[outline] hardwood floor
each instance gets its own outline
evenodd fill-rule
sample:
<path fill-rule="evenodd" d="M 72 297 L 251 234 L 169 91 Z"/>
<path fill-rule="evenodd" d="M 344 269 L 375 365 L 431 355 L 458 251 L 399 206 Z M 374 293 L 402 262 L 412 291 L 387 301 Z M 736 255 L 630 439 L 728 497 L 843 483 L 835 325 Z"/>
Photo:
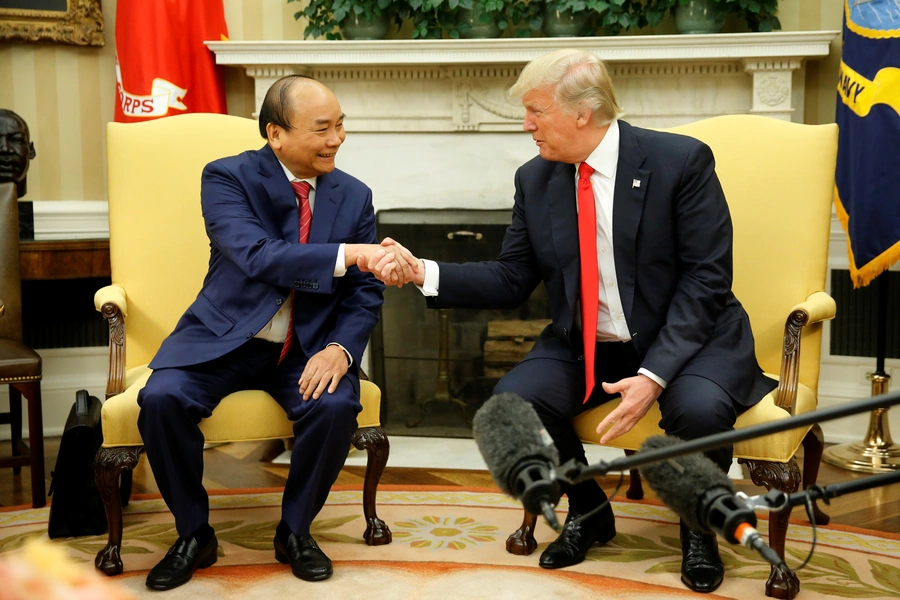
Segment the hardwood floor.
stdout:
<path fill-rule="evenodd" d="M 288 470 L 287 465 L 274 465 L 269 462 L 283 450 L 282 442 L 269 442 L 228 444 L 209 449 L 205 453 L 206 489 L 262 488 L 283 486 Z M 833 499 L 830 506 L 823 507 L 833 523 L 895 533 L 900 532 L 900 483 L 889 486 L 850 494 Z M 387 467 L 380 483 L 391 485 L 411 485 L 495 487 L 490 475 L 484 471 L 397 468 Z M 30 504 L 30 474 L 28 468 L 23 468 L 21 474 L 13 475 L 12 469 L 0 469 L 0 506 L 16 506 Z M 134 473 L 133 494 L 157 493 L 157 489 L 144 455 Z M 868 477 L 822 463 L 819 475 L 819 484 L 824 485 Z M 59 446 L 59 438 L 49 438 L 45 441 L 46 471 L 49 485 L 50 473 L 55 464 Z M 364 467 L 345 467 L 338 479 L 338 484 L 363 484 Z M 747 479 L 735 482 L 735 487 L 751 495 L 764 492 Z M 607 477 L 600 480 L 607 493 L 612 493 L 618 481 L 618 477 Z M 1 442 L 0 454 L 10 454 L 10 442 Z M 794 518 L 805 518 L 802 509 L 795 509 Z M 623 496 L 629 480 L 627 476 L 619 495 Z M 653 497 L 652 492 L 644 485 L 646 497 Z"/>

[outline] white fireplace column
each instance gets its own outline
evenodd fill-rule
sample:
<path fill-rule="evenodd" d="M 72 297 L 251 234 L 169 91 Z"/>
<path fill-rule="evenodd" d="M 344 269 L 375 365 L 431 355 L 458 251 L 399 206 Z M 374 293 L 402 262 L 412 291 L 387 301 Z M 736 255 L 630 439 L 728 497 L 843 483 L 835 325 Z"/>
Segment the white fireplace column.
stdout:
<path fill-rule="evenodd" d="M 755 59 L 741 59 L 744 71 L 752 75 L 752 105 L 749 113 L 773 117 L 791 122 L 793 110 L 792 105 L 792 83 L 794 72 L 801 68 L 801 61 L 795 58 Z"/>

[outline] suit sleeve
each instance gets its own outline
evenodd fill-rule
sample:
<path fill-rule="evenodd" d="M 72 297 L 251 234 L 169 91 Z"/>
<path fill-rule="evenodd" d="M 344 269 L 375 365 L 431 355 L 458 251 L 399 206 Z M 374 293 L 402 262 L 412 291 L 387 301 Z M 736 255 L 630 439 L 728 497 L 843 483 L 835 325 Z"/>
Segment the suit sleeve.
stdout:
<path fill-rule="evenodd" d="M 356 265 L 349 267 L 337 286 L 339 297 L 335 319 L 335 326 L 328 339 L 328 343 L 338 343 L 349 351 L 353 359 L 353 364 L 357 370 L 361 362 L 363 353 L 371 333 L 378 321 L 380 308 L 383 303 L 384 284 L 380 282 L 370 273 L 361 272 Z M 367 189 L 367 194 L 360 218 L 355 243 L 378 244 L 375 223 L 375 217 L 371 191 Z"/>
<path fill-rule="evenodd" d="M 201 206 L 208 236 L 213 245 L 244 272 L 249 278 L 275 286 L 292 289 L 298 288 L 301 281 L 317 281 L 317 289 L 304 289 L 309 292 L 327 294 L 332 292 L 334 285 L 334 270 L 339 244 L 301 244 L 272 237 L 252 208 L 245 187 L 221 164 L 214 162 L 205 166 L 201 181 Z"/>
<path fill-rule="evenodd" d="M 541 279 L 540 273 L 529 236 L 525 211 L 525 198 L 520 186 L 520 170 L 516 172 L 515 184 L 516 190 L 511 223 L 505 234 L 500 254 L 495 261 L 459 263 L 439 263 L 440 277 L 438 296 L 427 298 L 430 307 L 471 307 L 500 309 L 517 307 L 527 300 Z"/>
<path fill-rule="evenodd" d="M 684 366 L 709 340 L 729 297 L 733 278 L 732 261 L 733 232 L 730 215 L 722 188 L 716 176 L 714 159 L 709 146 L 698 142 L 689 152 L 683 170 L 683 175 L 673 200 L 674 227 L 677 238 L 677 251 L 681 274 L 667 312 L 665 322 L 640 365 L 670 383 Z"/>

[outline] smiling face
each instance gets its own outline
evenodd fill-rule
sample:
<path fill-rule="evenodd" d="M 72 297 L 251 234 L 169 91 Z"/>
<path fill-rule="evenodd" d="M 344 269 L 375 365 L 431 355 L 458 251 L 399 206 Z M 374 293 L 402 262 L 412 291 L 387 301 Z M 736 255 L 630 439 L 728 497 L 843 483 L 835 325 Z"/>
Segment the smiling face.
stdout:
<path fill-rule="evenodd" d="M 0 182 L 15 182 L 17 186 L 17 191 L 20 198 L 25 194 L 25 180 L 30 161 L 36 155 L 33 145 L 30 141 L 27 126 L 22 119 L 10 111 L 0 110 Z"/>
<path fill-rule="evenodd" d="M 322 84 L 311 80 L 298 80 L 292 86 L 289 92 L 291 107 L 290 130 L 269 122 L 266 128 L 269 143 L 279 160 L 298 178 L 311 178 L 331 172 L 335 167 L 335 156 L 346 136 L 343 126 L 344 115 L 334 94 Z"/>

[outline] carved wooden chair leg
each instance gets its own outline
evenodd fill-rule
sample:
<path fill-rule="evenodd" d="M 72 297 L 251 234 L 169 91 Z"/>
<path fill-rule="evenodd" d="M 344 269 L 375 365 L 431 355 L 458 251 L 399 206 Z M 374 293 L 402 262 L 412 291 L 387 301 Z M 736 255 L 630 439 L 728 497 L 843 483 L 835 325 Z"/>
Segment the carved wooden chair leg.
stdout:
<path fill-rule="evenodd" d="M 636 468 L 634 469 L 630 469 L 630 482 L 628 490 L 626 492 L 626 498 L 633 500 L 640 500 L 644 498 L 644 493 L 642 487 L 642 483 L 639 470 Z M 633 450 L 625 450 L 625 456 L 631 456 L 637 452 Z"/>
<path fill-rule="evenodd" d="M 776 463 L 763 461 L 743 460 L 738 461 L 747 465 L 753 483 L 769 490 L 773 488 L 785 493 L 794 493 L 799 489 L 801 481 L 800 470 L 794 457 L 788 463 Z M 766 584 L 766 595 L 781 600 L 791 600 L 796 597 L 800 589 L 799 580 L 794 572 L 788 569 L 778 571 L 773 566 Z M 785 552 L 785 543 L 791 510 L 788 509 L 769 514 L 769 544 L 784 560 Z"/>
<path fill-rule="evenodd" d="M 506 542 L 506 549 L 508 553 L 526 556 L 532 554 L 537 547 L 537 543 L 534 537 L 534 533 L 537 520 L 537 515 L 532 514 L 525 510 L 523 521 L 519 529 L 510 535 Z"/>
<path fill-rule="evenodd" d="M 815 424 L 806 435 L 802 443 L 804 448 L 803 471 L 803 488 L 804 490 L 811 486 L 816 484 L 819 469 L 824 448 L 824 438 L 822 430 L 819 424 Z M 823 512 L 817 502 L 813 502 L 813 509 L 816 525 L 827 525 L 830 521 L 830 516 Z M 812 520 L 812 515 L 807 516 Z"/>
<path fill-rule="evenodd" d="M 389 441 L 382 427 L 368 427 L 359 429 L 353 434 L 352 443 L 359 450 L 365 449 L 367 453 L 367 465 L 364 482 L 363 499 L 363 507 L 366 526 L 364 537 L 367 544 L 371 546 L 384 545 L 392 542 L 392 535 L 388 526 L 376 514 L 376 501 L 377 487 L 388 460 L 390 448 Z"/>
<path fill-rule="evenodd" d="M 44 449 L 41 392 L 40 381 L 13 384 L 26 398 L 28 402 L 29 442 L 30 470 L 31 478 L 32 504 L 35 509 L 46 505 L 44 458 Z"/>
<path fill-rule="evenodd" d="M 22 403 L 21 394 L 14 385 L 9 385 L 9 409 L 11 433 L 11 438 L 12 456 L 17 457 L 22 455 Z M 22 466 L 13 466 L 13 475 L 20 475 Z"/>
<path fill-rule="evenodd" d="M 142 447 L 119 447 L 117 448 L 101 448 L 95 459 L 95 477 L 98 489 L 105 508 L 108 524 L 108 544 L 95 556 L 95 565 L 97 569 L 110 576 L 122 573 L 123 565 L 121 558 L 121 550 L 123 526 L 122 519 L 122 501 L 120 491 L 120 476 L 124 470 L 130 471 L 136 467 Z"/>

